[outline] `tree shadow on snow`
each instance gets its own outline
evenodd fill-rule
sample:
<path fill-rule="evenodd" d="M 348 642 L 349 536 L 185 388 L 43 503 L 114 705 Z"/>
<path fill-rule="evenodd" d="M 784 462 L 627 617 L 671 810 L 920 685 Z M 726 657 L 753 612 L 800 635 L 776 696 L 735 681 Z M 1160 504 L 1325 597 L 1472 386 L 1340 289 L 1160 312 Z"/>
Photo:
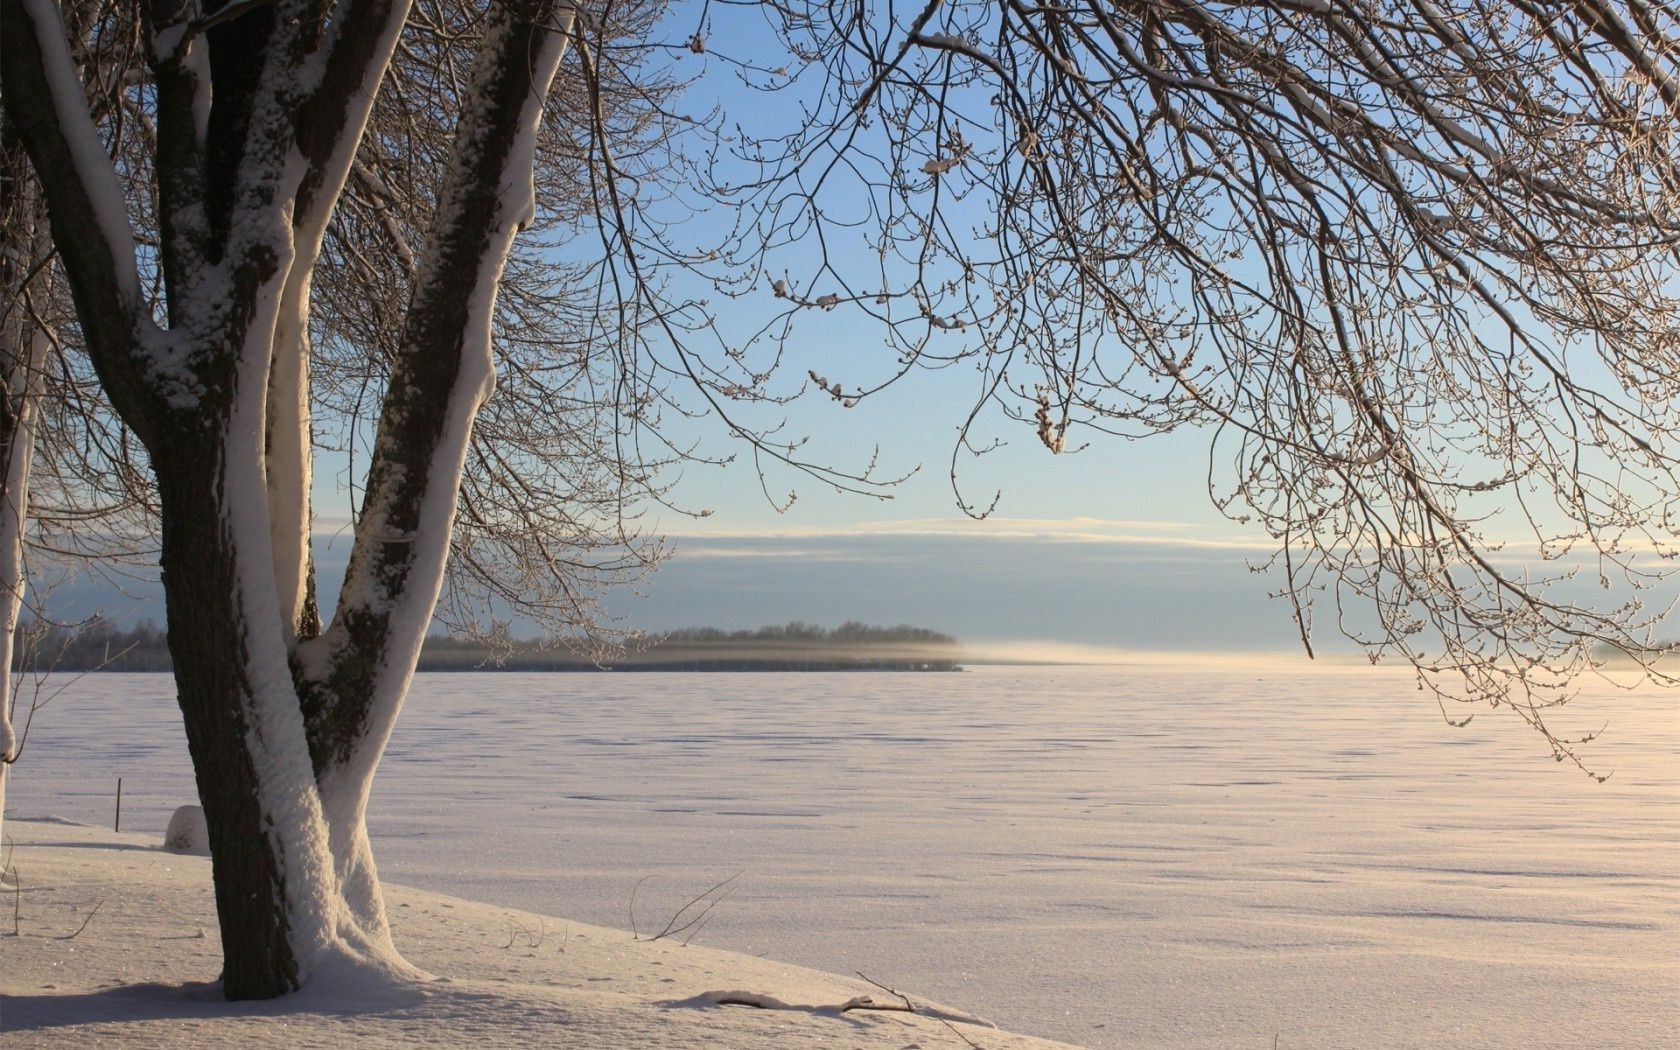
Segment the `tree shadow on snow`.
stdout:
<path fill-rule="evenodd" d="M 14 995 L 0 996 L 0 1030 L 9 1035 L 99 1024 L 298 1017 L 375 1021 L 425 1020 L 436 1024 L 458 1019 L 476 1019 L 505 1012 L 510 998 L 505 991 L 442 981 L 394 981 L 353 986 L 329 979 L 315 982 L 301 991 L 278 999 L 231 1002 L 222 997 L 220 982 L 194 982 L 182 984 L 140 983 L 81 993 Z M 548 1023 L 565 1024 L 569 1016 L 558 1004 L 520 1001 L 522 1006 Z"/>
<path fill-rule="evenodd" d="M 384 989 L 376 996 L 335 998 L 322 995 L 296 994 L 273 1000 L 232 1002 L 223 997 L 220 982 L 194 982 L 183 984 L 139 983 L 80 993 L 17 995 L 0 996 L 0 1028 L 9 1034 L 40 1031 L 90 1024 L 306 1015 L 351 1017 L 401 1012 L 426 1001 L 424 990 L 417 988 L 405 995 L 394 989 Z"/>

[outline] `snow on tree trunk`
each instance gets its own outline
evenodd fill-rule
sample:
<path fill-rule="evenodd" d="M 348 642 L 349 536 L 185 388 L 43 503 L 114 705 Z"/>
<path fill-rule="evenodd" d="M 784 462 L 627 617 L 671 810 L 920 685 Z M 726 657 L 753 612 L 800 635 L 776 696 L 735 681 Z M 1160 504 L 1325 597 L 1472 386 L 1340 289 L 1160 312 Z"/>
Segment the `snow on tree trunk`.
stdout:
<path fill-rule="evenodd" d="M 305 696 L 320 787 L 346 903 L 364 924 L 383 927 L 384 915 L 364 820 L 372 779 L 411 681 L 443 582 L 461 479 L 475 417 L 494 386 L 490 331 L 497 287 L 514 235 L 529 220 L 533 206 L 531 181 L 537 124 L 566 43 L 570 11 L 558 22 L 540 17 L 504 17 L 488 28 L 474 75 L 471 106 L 462 115 L 456 137 L 456 161 L 446 181 L 405 324 L 404 337 L 378 425 L 363 510 L 332 629 L 319 642 L 335 658 L 321 689 Z"/>
<path fill-rule="evenodd" d="M 46 279 L 37 276 L 37 263 L 50 255 L 50 244 L 39 194 L 18 162 L 21 158 L 6 156 L 0 178 L 0 219 L 6 226 L 0 233 L 0 294 L 4 295 L 5 317 L 0 322 L 0 472 L 0 834 L 3 830 L 7 787 L 12 766 L 22 745 L 15 727 L 16 679 L 12 672 L 17 630 L 27 582 L 24 549 L 30 481 L 43 368 L 52 342 L 37 307 L 37 299 L 44 300 Z"/>
<path fill-rule="evenodd" d="M 278 609 L 290 639 L 313 636 L 320 629 L 312 595 L 312 558 L 310 548 L 310 495 L 312 468 L 307 317 L 308 275 L 306 270 L 290 279 L 283 294 L 275 339 L 277 349 L 268 381 L 266 425 L 265 472 Z"/>
<path fill-rule="evenodd" d="M 221 462 L 238 463 L 237 437 L 222 430 L 194 443 L 185 434 L 158 469 L 162 528 L 162 563 L 169 638 L 180 704 L 209 833 L 224 958 L 223 985 L 229 998 L 264 997 L 298 986 L 332 941 L 333 876 L 301 722 L 293 702 L 275 603 L 273 586 L 252 588 L 252 577 L 271 572 L 271 564 L 251 564 L 268 551 L 266 528 L 253 553 L 251 522 L 230 511 L 249 493 L 228 490 Z"/>
<path fill-rule="evenodd" d="M 0 61 L 5 103 L 47 188 L 52 224 L 93 361 L 114 406 L 150 450 L 160 492 L 163 582 L 179 698 L 208 828 L 224 956 L 223 987 L 230 999 L 284 994 L 336 959 L 412 975 L 392 947 L 364 819 L 373 774 L 405 696 L 441 587 L 473 420 L 494 385 L 490 338 L 496 291 L 514 235 L 530 219 L 536 129 L 571 26 L 571 9 L 549 1 L 492 5 L 465 106 L 382 410 L 351 562 L 333 622 L 316 636 L 309 593 L 309 283 L 323 235 L 406 12 L 406 3 L 344 2 L 329 23 L 302 17 L 304 4 L 278 0 L 201 30 L 188 24 L 197 6 L 161 6 L 151 52 L 157 83 L 158 200 L 170 328 L 160 331 L 134 280 L 134 243 L 110 163 L 97 140 L 57 13 L 43 0 L 0 0 Z"/>
<path fill-rule="evenodd" d="M 0 831 L 3 831 L 7 781 L 20 745 L 15 726 L 16 678 L 12 671 L 17 631 L 27 582 L 24 554 L 24 535 L 27 524 L 29 485 L 35 438 L 41 370 L 50 345 L 48 333 L 32 325 L 24 346 L 19 348 L 8 336 L 0 354 L 5 370 L 5 418 L 0 423 L 0 464 L 5 468 L 0 496 Z"/>

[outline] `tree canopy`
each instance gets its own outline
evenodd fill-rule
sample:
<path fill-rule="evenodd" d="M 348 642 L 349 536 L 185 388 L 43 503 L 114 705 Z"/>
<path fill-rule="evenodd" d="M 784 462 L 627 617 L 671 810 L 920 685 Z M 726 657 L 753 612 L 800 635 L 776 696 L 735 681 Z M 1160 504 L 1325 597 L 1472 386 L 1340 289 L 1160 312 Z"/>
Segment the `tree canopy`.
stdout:
<path fill-rule="evenodd" d="M 1372 654 L 1412 662 L 1443 698 L 1512 704 L 1563 759 L 1574 752 L 1545 728 L 1544 711 L 1609 649 L 1647 667 L 1666 647 L 1652 635 L 1671 605 L 1660 562 L 1676 553 L 1677 195 L 1677 14 L 1665 5 L 1396 0 L 1026 4 L 954 0 L 903 12 L 835 3 L 723 4 L 665 31 L 665 53 L 727 65 L 748 91 L 798 99 L 787 127 L 725 111 L 694 123 L 679 195 L 691 214 L 729 213 L 734 225 L 715 244 L 696 243 L 613 166 L 608 136 L 598 135 L 606 248 L 598 263 L 625 314 L 659 316 L 659 327 L 637 326 L 642 374 L 683 374 L 726 419 L 738 404 L 797 393 L 774 368 L 810 313 L 847 310 L 875 321 L 891 352 L 850 355 L 801 379 L 804 389 L 852 405 L 914 368 L 972 364 L 977 393 L 951 457 L 959 504 L 973 515 L 992 506 L 963 494 L 960 467 L 1017 422 L 1054 454 L 1103 438 L 1202 427 L 1210 434 L 1209 493 L 1221 512 L 1278 543 L 1273 567 L 1309 651 L 1317 611 Z M 703 305 L 660 298 L 658 278 L 680 268 L 734 294 L 775 297 L 785 308 L 750 339 L 720 335 Z M 774 454 L 818 472 L 798 443 L 752 434 Z"/>
<path fill-rule="evenodd" d="M 154 476 L 174 668 L 212 841 L 229 995 L 279 995 L 336 953 L 407 973 L 391 946 L 363 816 L 374 773 L 440 600 L 466 620 L 486 602 L 521 602 L 561 622 L 589 617 L 591 592 L 658 556 L 635 536 L 635 509 L 670 497 L 661 468 L 697 455 L 667 421 L 707 413 L 748 444 L 761 470 L 781 465 L 863 492 L 892 479 L 873 464 L 828 464 L 778 421 L 776 407 L 802 395 L 854 406 L 916 369 L 951 369 L 975 393 L 951 453 L 959 506 L 981 516 L 992 504 L 963 495 L 961 464 L 1013 431 L 1060 455 L 1099 438 L 1208 427 L 1210 494 L 1224 514 L 1264 530 L 1304 644 L 1322 607 L 1373 656 L 1407 659 L 1442 697 L 1510 705 L 1568 759 L 1544 712 L 1610 649 L 1659 676 L 1661 608 L 1638 604 L 1676 548 L 1679 13 L 1643 0 L 1070 0 L 930 0 L 918 8 L 830 0 L 722 0 L 695 5 L 537 0 L 0 1 L 0 103 L 33 168 L 87 363 Z M 352 550 L 335 609 L 318 608 L 310 550 L 316 442 L 354 451 Z M 804 322 L 844 311 L 880 331 L 886 349 L 789 369 Z M 1571 589 L 1579 573 L 1604 584 L 1604 601 Z"/>

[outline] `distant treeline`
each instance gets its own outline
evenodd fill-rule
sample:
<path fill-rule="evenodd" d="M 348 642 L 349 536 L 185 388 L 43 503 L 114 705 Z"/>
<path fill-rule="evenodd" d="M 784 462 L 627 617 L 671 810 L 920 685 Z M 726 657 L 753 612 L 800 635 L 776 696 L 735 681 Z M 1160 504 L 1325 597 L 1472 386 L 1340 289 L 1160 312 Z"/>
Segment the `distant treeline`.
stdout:
<path fill-rule="evenodd" d="M 77 672 L 101 670 L 143 672 L 167 672 L 173 668 L 163 628 L 147 619 L 126 630 L 107 620 L 97 617 L 84 623 L 66 626 L 26 622 L 19 626 L 13 657 L 13 670 L 47 672 L 56 671 Z"/>
<path fill-rule="evenodd" d="M 960 647 L 956 638 L 929 629 L 905 625 L 882 627 L 849 621 L 833 629 L 796 621 L 785 625 L 730 632 L 712 628 L 689 628 L 641 637 L 627 651 L 598 659 L 554 643 L 518 641 L 494 647 L 474 639 L 451 636 L 428 636 L 419 663 L 420 671 L 506 670 L 511 671 L 843 671 L 959 671 Z M 164 630 L 149 620 L 125 629 L 101 618 L 75 626 L 24 624 L 13 660 L 15 670 L 168 672 L 172 667 Z"/>
<path fill-rule="evenodd" d="M 628 651 L 598 661 L 562 646 L 515 642 L 511 649 L 496 654 L 477 641 L 450 637 L 429 637 L 421 655 L 421 671 L 498 669 L 521 671 L 831 671 L 868 670 L 895 671 L 959 671 L 960 647 L 956 638 L 929 629 L 905 625 L 882 627 L 849 621 L 833 629 L 796 621 L 785 625 L 729 632 L 713 628 L 688 628 L 642 637 Z"/>

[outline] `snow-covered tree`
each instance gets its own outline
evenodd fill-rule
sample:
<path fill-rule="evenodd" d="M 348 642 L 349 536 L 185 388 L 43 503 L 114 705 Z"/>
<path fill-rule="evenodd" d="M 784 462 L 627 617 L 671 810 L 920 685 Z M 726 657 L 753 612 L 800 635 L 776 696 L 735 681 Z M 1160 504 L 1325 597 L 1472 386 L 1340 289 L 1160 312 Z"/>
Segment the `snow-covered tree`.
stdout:
<path fill-rule="evenodd" d="M 396 966 L 362 818 L 373 768 L 394 720 L 440 590 L 473 418 L 491 389 L 490 334 L 497 284 L 515 232 L 532 219 L 532 168 L 537 125 L 573 16 L 558 3 L 498 4 L 487 17 L 396 346 L 345 586 L 330 627 L 309 637 L 309 291 L 328 221 L 350 171 L 379 85 L 407 14 L 407 4 L 348 3 L 326 12 L 308 3 L 235 3 L 203 14 L 195 4 L 153 4 L 146 37 L 155 94 L 158 268 L 167 287 L 161 317 L 146 296 L 127 197 L 95 125 L 57 5 L 29 0 L 0 8 L 5 104 L 49 193 L 53 235 L 71 285 L 89 353 L 117 412 L 151 452 L 160 498 L 163 578 L 179 696 L 211 835 L 224 954 L 223 986 L 230 997 L 273 996 L 296 986 L 335 953 Z"/>
<path fill-rule="evenodd" d="M 130 561 L 146 548 L 148 489 L 132 462 L 130 450 L 73 345 L 78 330 L 54 256 L 44 197 L 9 121 L 0 121 L 0 830 L 3 826 L 7 782 L 24 746 L 34 704 L 17 726 L 17 681 L 11 673 L 20 619 L 30 600 L 28 554 L 36 551 L 63 567 L 106 567 L 113 561 Z"/>
<path fill-rule="evenodd" d="M 30 480 L 50 336 L 44 316 L 47 282 L 38 277 L 51 257 L 44 204 L 22 161 L 21 150 L 0 141 L 0 294 L 4 312 L 0 317 L 0 826 L 3 830 L 7 783 L 23 746 L 13 718 L 17 700 L 13 693 L 12 658 L 26 587 L 25 546 Z"/>
<path fill-rule="evenodd" d="M 564 609 L 572 568 L 553 543 L 575 508 L 649 489 L 642 446 L 660 406 L 711 410 L 764 455 L 850 488 L 872 480 L 820 466 L 754 411 L 810 389 L 850 406 L 919 364 L 974 363 L 980 392 L 955 452 L 976 449 L 985 409 L 1025 425 L 1053 453 L 1076 450 L 1081 432 L 1147 434 L 1203 423 L 1217 427 L 1219 506 L 1268 529 L 1305 640 L 1315 593 L 1368 607 L 1370 649 L 1462 675 L 1470 698 L 1505 700 L 1544 731 L 1543 705 L 1605 645 L 1649 657 L 1652 617 L 1584 602 L 1498 557 L 1490 513 L 1517 520 L 1548 556 L 1584 550 L 1596 572 L 1647 582 L 1635 548 L 1673 548 L 1680 326 L 1673 265 L 1680 236 L 1676 14 L 1644 0 L 1083 0 L 1049 7 L 1004 0 L 932 0 L 918 9 L 818 0 L 687 6 L 367 0 L 155 0 L 143 7 L 0 0 L 0 94 L 41 182 L 88 355 L 115 410 L 147 448 L 157 481 L 170 644 L 211 840 L 229 996 L 279 995 L 336 957 L 396 969 L 363 819 L 372 777 L 448 575 L 452 538 L 483 594 L 501 598 L 509 565 Z M 376 407 L 345 582 L 330 618 L 315 611 L 309 541 L 314 412 L 345 420 Z M 497 354 L 566 300 L 513 238 L 539 220 L 584 232 L 600 251 L 557 245 L 589 306 L 503 363 L 508 397 L 487 407 Z M 778 367 L 797 319 L 840 309 L 875 320 L 894 354 L 840 359 L 789 384 Z M 114 113 L 91 104 L 100 82 L 124 84 L 147 130 L 138 156 L 113 147 Z M 722 332 L 708 296 L 754 296 L 777 314 L 740 337 Z M 538 420 L 582 407 L 611 415 L 550 456 Z M 90 65 L 85 44 L 132 39 L 130 65 Z M 569 493 L 568 455 L 616 478 Z M 696 77 L 694 112 L 672 111 L 669 85 Z M 572 384 L 544 371 L 568 356 L 594 381 Z M 730 91 L 704 97 L 705 70 L 731 77 Z"/>

